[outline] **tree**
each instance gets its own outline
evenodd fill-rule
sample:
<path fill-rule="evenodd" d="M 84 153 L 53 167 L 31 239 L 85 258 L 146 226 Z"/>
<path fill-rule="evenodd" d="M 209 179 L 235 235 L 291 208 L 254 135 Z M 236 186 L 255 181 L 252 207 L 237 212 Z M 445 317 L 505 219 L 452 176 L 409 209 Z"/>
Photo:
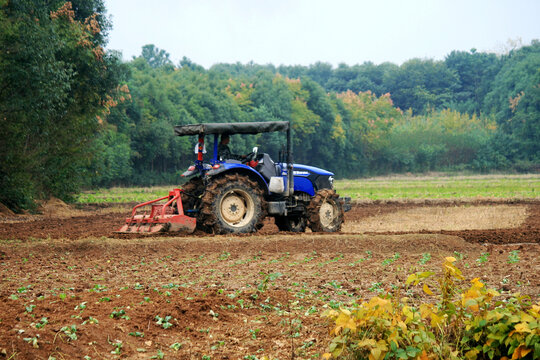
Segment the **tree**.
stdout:
<path fill-rule="evenodd" d="M 455 98 L 456 104 L 452 107 L 462 112 L 474 113 L 479 115 L 484 105 L 484 99 L 486 95 L 491 88 L 492 83 L 501 66 L 501 60 L 494 54 L 476 52 L 476 49 L 471 49 L 471 52 L 453 51 L 445 58 L 445 63 L 448 68 L 456 73 L 459 81 L 455 88 Z"/>
<path fill-rule="evenodd" d="M 453 101 L 454 95 L 454 90 L 458 83 L 457 75 L 447 68 L 444 62 L 438 61 L 414 59 L 406 62 L 397 70 L 386 74 L 384 81 L 385 87 L 390 93 L 395 104 L 400 108 L 406 110 L 410 108 L 416 114 L 428 111 L 432 108 L 441 109 L 448 107 Z"/>
<path fill-rule="evenodd" d="M 539 94 L 540 74 L 540 41 L 534 39 L 530 45 L 511 52 L 503 58 L 503 65 L 493 82 L 492 91 L 487 94 L 484 108 L 488 112 L 494 114 L 499 125 L 500 131 L 510 136 L 513 141 L 512 146 L 507 149 L 510 160 L 529 160 L 538 163 L 540 151 L 540 105 Z"/>
<path fill-rule="evenodd" d="M 65 199 L 78 188 L 91 154 L 89 149 L 95 133 L 101 125 L 100 117 L 108 107 L 113 106 L 118 84 L 125 73 L 117 55 L 103 51 L 105 38 L 101 33 L 108 25 L 98 13 L 104 7 L 101 0 L 74 3 L 59 1 L 41 1 L 20 0 L 0 3 L 0 80 L 0 125 L 5 133 L 0 139 L 0 201 L 16 210 L 32 208 L 34 199 L 51 195 Z M 83 17 L 92 11 L 91 15 Z"/>
<path fill-rule="evenodd" d="M 154 44 L 150 44 L 142 47 L 142 55 L 141 53 L 142 58 L 146 60 L 150 67 L 155 68 L 163 67 L 167 65 L 172 65 L 172 61 L 169 58 L 170 54 L 165 51 L 165 50 L 157 48 Z"/>

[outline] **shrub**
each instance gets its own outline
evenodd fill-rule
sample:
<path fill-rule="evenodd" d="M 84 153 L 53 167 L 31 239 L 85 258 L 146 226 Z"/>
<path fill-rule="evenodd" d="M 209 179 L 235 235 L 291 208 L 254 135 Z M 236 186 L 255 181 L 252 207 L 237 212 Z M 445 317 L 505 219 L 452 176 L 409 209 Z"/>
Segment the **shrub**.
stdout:
<path fill-rule="evenodd" d="M 422 285 L 423 290 L 427 295 L 436 297 L 435 303 L 426 302 L 416 306 L 409 303 L 409 299 L 388 294 L 384 297 L 375 297 L 350 309 L 328 310 L 322 315 L 332 321 L 330 333 L 333 338 L 329 346 L 329 352 L 323 355 L 324 359 L 335 358 L 367 359 L 371 360 L 390 359 L 540 359 L 540 304 L 529 304 L 518 293 L 503 301 L 493 301 L 500 295 L 495 289 L 489 289 L 477 278 L 470 281 L 470 287 L 464 289 L 459 286 L 464 277 L 455 264 L 456 258 L 448 257 L 444 260 L 442 273 L 438 278 L 438 294 L 434 294 L 426 280 L 434 276 L 433 272 L 411 273 L 403 287 Z"/>

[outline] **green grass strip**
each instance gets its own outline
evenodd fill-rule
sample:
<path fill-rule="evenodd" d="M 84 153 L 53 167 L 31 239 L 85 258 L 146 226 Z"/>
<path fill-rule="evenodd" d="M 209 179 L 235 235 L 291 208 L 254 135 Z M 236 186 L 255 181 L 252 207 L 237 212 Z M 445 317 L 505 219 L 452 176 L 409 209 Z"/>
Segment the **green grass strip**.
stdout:
<path fill-rule="evenodd" d="M 525 199 L 540 199 L 540 174 L 533 175 L 489 175 L 467 176 L 430 176 L 422 177 L 408 176 L 388 177 L 348 180 L 337 180 L 334 185 L 338 193 L 342 196 L 348 196 L 356 200 L 436 199 L 458 199 L 481 198 L 510 199 L 514 198 Z M 86 191 L 78 195 L 77 202 L 82 204 L 91 203 L 119 203 L 142 202 L 165 196 L 176 186 L 169 186 L 119 188 L 101 189 Z"/>

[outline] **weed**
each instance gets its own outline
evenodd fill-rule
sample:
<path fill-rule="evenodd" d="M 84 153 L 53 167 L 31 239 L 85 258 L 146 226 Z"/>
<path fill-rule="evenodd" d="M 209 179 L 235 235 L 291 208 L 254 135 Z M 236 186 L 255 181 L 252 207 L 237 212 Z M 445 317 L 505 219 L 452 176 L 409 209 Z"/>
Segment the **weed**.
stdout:
<path fill-rule="evenodd" d="M 127 334 L 134 337 L 138 337 L 142 338 L 144 337 L 144 333 L 140 332 L 136 331 L 138 332 L 131 332 Z"/>
<path fill-rule="evenodd" d="M 183 344 L 181 343 L 176 342 L 171 345 L 170 344 L 170 348 L 176 351 L 177 351 L 182 348 Z"/>

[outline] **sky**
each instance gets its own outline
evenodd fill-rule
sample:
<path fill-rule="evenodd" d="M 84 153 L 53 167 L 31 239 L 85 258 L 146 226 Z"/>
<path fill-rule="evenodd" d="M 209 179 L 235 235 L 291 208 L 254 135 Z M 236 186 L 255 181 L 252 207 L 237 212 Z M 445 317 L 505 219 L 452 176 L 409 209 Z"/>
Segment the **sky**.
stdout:
<path fill-rule="evenodd" d="M 376 64 L 391 62 L 399 65 L 413 58 L 442 60 L 453 50 L 468 51 L 474 48 L 480 51 L 504 53 L 515 43 L 529 44 L 532 39 L 540 39 L 540 0 L 302 0 L 104 0 L 113 25 L 107 48 L 121 51 L 126 62 L 141 54 L 142 45 L 151 44 L 168 52 L 175 65 L 185 56 L 195 63 L 208 68 L 217 63 L 248 63 L 282 65 L 309 65 L 318 62 L 327 62 L 335 66 L 341 63 L 353 65 L 370 61 Z"/>

